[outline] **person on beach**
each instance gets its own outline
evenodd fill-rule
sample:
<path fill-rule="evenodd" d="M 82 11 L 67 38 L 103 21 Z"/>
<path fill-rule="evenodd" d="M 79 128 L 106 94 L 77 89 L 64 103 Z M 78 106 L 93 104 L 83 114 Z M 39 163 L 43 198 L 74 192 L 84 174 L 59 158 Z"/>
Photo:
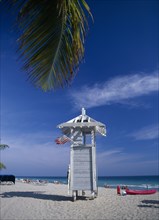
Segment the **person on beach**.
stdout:
<path fill-rule="evenodd" d="M 117 186 L 117 194 L 120 195 L 121 195 L 120 190 L 120 186 Z"/>

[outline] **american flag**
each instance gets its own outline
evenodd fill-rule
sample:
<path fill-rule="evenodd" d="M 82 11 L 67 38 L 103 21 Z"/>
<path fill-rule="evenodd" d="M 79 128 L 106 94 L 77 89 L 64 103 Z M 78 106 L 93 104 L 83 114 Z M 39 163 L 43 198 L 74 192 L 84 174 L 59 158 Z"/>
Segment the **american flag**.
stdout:
<path fill-rule="evenodd" d="M 55 140 L 56 144 L 65 144 L 67 142 L 71 140 L 66 136 L 64 134 L 64 136 L 56 138 Z"/>

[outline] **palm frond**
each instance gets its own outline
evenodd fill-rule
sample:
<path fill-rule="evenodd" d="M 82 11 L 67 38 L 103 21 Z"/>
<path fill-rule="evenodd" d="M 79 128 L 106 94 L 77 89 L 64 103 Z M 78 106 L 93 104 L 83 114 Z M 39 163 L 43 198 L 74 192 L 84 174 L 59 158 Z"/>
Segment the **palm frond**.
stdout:
<path fill-rule="evenodd" d="M 84 55 L 84 46 L 86 34 L 88 30 L 88 21 L 86 15 L 91 15 L 90 9 L 85 0 L 36 0 L 38 1 L 30 0 L 11 0 L 20 7 L 18 18 L 18 23 L 22 33 L 18 41 L 19 45 L 20 56 L 24 64 L 23 67 L 27 72 L 29 80 L 36 86 L 41 88 L 46 91 L 59 87 L 63 87 L 71 83 L 77 72 L 79 65 L 83 59 Z"/>
<path fill-rule="evenodd" d="M 5 144 L 0 144 L 0 150 L 2 150 L 6 148 L 9 148 L 9 146 Z M 6 166 L 2 163 L 0 161 L 0 171 L 2 169 L 6 169 Z"/>
<path fill-rule="evenodd" d="M 6 166 L 2 163 L 0 161 L 0 171 L 2 169 L 6 169 Z"/>
<path fill-rule="evenodd" d="M 2 150 L 6 148 L 9 148 L 9 146 L 5 144 L 0 144 L 0 150 Z"/>

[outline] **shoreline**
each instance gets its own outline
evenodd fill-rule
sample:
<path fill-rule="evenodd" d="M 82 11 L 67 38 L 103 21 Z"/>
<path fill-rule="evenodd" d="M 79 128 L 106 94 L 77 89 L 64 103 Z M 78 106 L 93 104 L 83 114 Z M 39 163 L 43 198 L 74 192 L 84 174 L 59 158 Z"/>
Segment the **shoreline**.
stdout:
<path fill-rule="evenodd" d="M 117 176 L 111 177 L 105 176 L 99 176 L 98 179 L 98 187 L 103 187 L 116 189 L 118 185 L 122 187 L 125 186 L 129 187 L 127 188 L 138 190 L 143 189 L 143 190 L 148 188 L 149 189 L 157 189 L 155 190 L 159 191 L 159 176 L 152 175 L 150 176 Z M 17 175 L 16 180 L 27 180 L 32 182 L 33 181 L 39 181 L 53 183 L 59 183 L 68 185 L 67 184 L 67 177 L 62 176 L 56 177 L 58 176 L 24 176 L 18 177 Z"/>
<path fill-rule="evenodd" d="M 72 196 L 68 194 L 68 190 L 67 185 L 63 184 L 59 184 L 51 183 L 42 184 L 24 183 L 17 180 L 14 186 L 13 184 L 9 185 L 1 184 L 0 187 L 1 213 L 1 220 L 32 220 L 41 219 L 45 220 L 50 219 L 82 219 L 80 220 L 87 219 L 103 219 L 107 220 L 120 219 L 145 219 L 149 220 L 150 219 L 157 220 L 159 212 L 159 192 L 151 195 L 131 195 L 121 196 L 117 195 L 116 189 L 99 187 L 98 190 L 98 197 L 91 201 L 89 196 L 83 197 L 80 196 L 78 200 L 72 203 Z"/>

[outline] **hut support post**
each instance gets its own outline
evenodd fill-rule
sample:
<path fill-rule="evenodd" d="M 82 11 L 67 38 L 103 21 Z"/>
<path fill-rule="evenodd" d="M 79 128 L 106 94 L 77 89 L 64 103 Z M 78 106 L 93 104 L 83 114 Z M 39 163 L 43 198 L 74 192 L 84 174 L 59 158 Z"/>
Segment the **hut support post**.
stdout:
<path fill-rule="evenodd" d="M 91 137 L 92 153 L 92 170 L 93 174 L 92 172 L 93 184 L 92 197 L 94 198 L 97 194 L 97 183 L 96 168 L 96 147 L 95 136 L 95 132 L 93 129 L 91 132 Z"/>

